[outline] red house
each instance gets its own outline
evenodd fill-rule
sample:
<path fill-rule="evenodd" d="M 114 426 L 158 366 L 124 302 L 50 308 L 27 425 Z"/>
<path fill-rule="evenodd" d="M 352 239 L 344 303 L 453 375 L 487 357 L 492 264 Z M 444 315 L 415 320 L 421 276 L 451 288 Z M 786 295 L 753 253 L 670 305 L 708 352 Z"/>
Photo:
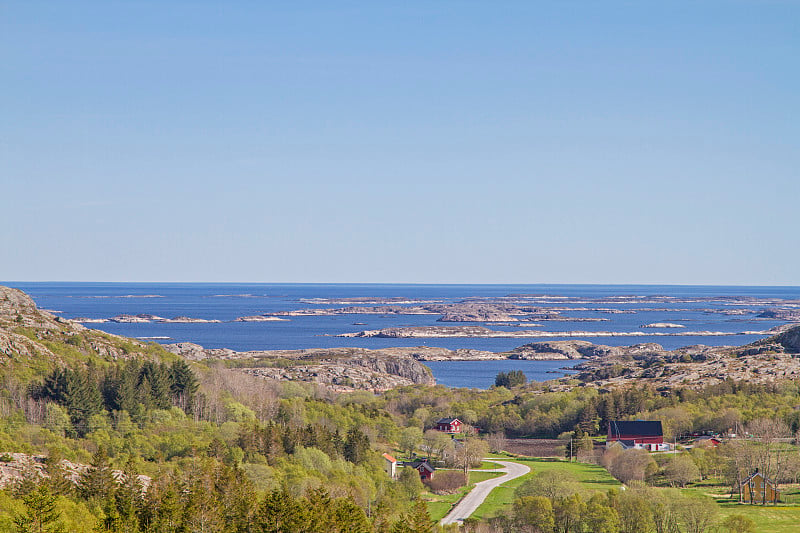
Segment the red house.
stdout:
<path fill-rule="evenodd" d="M 420 477 L 423 481 L 427 479 L 433 479 L 434 475 L 435 468 L 428 463 L 426 459 L 422 461 L 417 461 L 406 463 L 406 466 L 410 466 L 419 472 Z"/>
<path fill-rule="evenodd" d="M 654 450 L 659 448 L 664 443 L 662 426 L 661 421 L 610 421 L 608 427 L 607 444 L 618 441 L 626 447 L 645 448 Z"/>
<path fill-rule="evenodd" d="M 436 429 L 443 432 L 452 433 L 460 433 L 462 430 L 462 422 L 456 418 L 442 418 L 436 422 Z"/>

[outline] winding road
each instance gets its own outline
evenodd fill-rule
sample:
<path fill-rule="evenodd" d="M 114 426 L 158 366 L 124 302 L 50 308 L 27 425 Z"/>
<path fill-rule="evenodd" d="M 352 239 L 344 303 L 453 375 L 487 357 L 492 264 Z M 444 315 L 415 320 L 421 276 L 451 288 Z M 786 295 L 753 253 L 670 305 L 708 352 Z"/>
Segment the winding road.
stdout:
<path fill-rule="evenodd" d="M 506 482 L 521 476 L 529 472 L 530 468 L 522 464 L 490 458 L 485 460 L 502 465 L 504 468 L 492 471 L 505 472 L 505 475 L 495 478 L 476 483 L 474 487 L 441 521 L 442 525 L 455 523 L 459 523 L 470 516 L 484 501 L 493 489 Z"/>

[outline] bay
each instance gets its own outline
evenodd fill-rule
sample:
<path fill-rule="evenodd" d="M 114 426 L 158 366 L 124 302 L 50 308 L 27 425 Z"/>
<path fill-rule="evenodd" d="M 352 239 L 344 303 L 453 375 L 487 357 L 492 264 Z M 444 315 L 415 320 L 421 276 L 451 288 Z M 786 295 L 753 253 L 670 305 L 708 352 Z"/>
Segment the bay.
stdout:
<path fill-rule="evenodd" d="M 121 314 L 149 314 L 170 319 L 179 316 L 219 321 L 211 323 L 90 323 L 85 325 L 111 333 L 164 343 L 193 342 L 208 348 L 228 348 L 240 351 L 347 347 L 376 348 L 417 346 L 421 345 L 454 349 L 466 348 L 497 352 L 506 351 L 531 342 L 573 339 L 614 346 L 653 342 L 669 349 L 695 344 L 718 345 L 742 345 L 766 337 L 758 332 L 786 322 L 756 317 L 769 299 L 800 300 L 800 287 L 625 285 L 470 285 L 205 283 L 8 282 L 0 282 L 29 293 L 40 308 L 52 310 L 64 318 L 108 319 Z M 542 322 L 529 336 L 480 338 L 421 338 L 337 337 L 341 334 L 392 327 L 415 326 L 442 326 L 438 315 L 354 314 L 322 316 L 291 316 L 280 322 L 237 322 L 238 317 L 352 305 L 375 305 L 348 301 L 354 298 L 379 300 L 393 298 L 452 304 L 473 299 L 502 298 L 513 295 L 537 295 L 548 299 L 546 306 L 560 308 L 567 321 Z M 500 369 L 523 369 L 536 382 L 558 376 L 547 372 L 576 363 L 572 361 L 482 361 L 431 363 L 436 379 L 450 386 L 490 386 Z M 662 336 L 679 330 L 646 330 L 640 326 L 657 322 L 679 323 L 688 332 L 714 331 L 722 335 Z M 480 325 L 499 331 L 520 331 L 514 324 L 466 323 L 445 325 Z M 598 336 L 548 336 L 558 332 L 598 332 Z M 749 306 L 747 298 L 763 299 Z M 742 311 L 737 315 L 724 314 L 719 311 Z M 606 336 L 604 332 L 615 332 L 620 336 Z M 669 301 L 670 297 L 691 301 Z M 585 322 L 586 318 L 602 321 Z"/>
<path fill-rule="evenodd" d="M 495 379 L 498 373 L 519 370 L 523 371 L 529 381 L 542 382 L 571 374 L 575 372 L 564 367 L 570 367 L 580 364 L 584 360 L 568 360 L 548 361 L 526 360 L 488 360 L 486 361 L 432 361 L 423 363 L 431 368 L 437 383 L 450 387 L 487 389 L 494 385 Z"/>

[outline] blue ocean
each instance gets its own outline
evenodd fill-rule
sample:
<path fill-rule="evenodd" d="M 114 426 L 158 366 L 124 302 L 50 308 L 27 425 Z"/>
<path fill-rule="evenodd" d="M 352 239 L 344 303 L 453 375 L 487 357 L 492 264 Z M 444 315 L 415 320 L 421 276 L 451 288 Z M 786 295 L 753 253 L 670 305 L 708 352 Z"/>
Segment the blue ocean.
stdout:
<path fill-rule="evenodd" d="M 641 336 L 580 336 L 580 340 L 609 345 L 626 345 L 653 341 L 669 349 L 695 344 L 718 345 L 742 345 L 764 337 L 757 333 L 786 322 L 756 317 L 757 313 L 777 301 L 800 302 L 800 287 L 605 285 L 430 285 L 408 284 L 298 284 L 1 282 L 29 293 L 40 308 L 50 310 L 65 318 L 107 319 L 120 315 L 148 314 L 166 318 L 182 316 L 217 321 L 213 323 L 111 322 L 85 324 L 110 333 L 167 343 L 194 342 L 208 348 L 230 348 L 238 351 L 338 347 L 380 348 L 394 346 L 431 346 L 503 351 L 531 342 L 566 339 L 573 337 L 477 338 L 343 338 L 335 335 L 389 327 L 442 325 L 437 315 L 397 315 L 355 314 L 324 316 L 292 316 L 284 321 L 262 322 L 235 322 L 240 317 L 308 309 L 342 307 L 355 298 L 380 300 L 394 298 L 450 303 L 468 300 L 526 296 L 542 300 L 544 306 L 558 306 L 565 317 L 604 319 L 596 322 L 576 321 L 545 322 L 533 332 L 638 332 Z M 450 362 L 430 364 L 436 378 L 445 385 L 487 387 L 498 371 L 519 368 L 536 381 L 552 379 L 565 362 L 498 361 L 498 369 L 484 362 Z M 666 322 L 680 324 L 686 332 L 715 332 L 723 335 L 662 336 L 663 330 L 642 329 L 641 325 Z M 503 325 L 468 323 L 511 332 L 516 329 L 513 324 Z"/>

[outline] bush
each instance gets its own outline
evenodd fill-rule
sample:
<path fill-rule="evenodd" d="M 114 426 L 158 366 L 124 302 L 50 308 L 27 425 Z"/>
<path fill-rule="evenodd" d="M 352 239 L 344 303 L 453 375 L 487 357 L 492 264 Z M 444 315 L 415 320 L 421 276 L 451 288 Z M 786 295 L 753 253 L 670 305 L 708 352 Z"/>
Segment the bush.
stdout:
<path fill-rule="evenodd" d="M 527 382 L 527 378 L 522 370 L 513 370 L 508 372 L 501 372 L 496 375 L 495 384 L 496 387 L 503 387 L 510 388 L 523 385 Z"/>
<path fill-rule="evenodd" d="M 433 478 L 423 482 L 428 488 L 432 492 L 436 494 L 448 494 L 456 492 L 460 488 L 467 484 L 467 478 L 463 472 L 455 471 L 437 471 Z"/>
<path fill-rule="evenodd" d="M 653 459 L 646 451 L 638 449 L 622 450 L 617 448 L 613 448 L 606 451 L 601 460 L 601 464 L 615 477 L 623 483 L 627 483 L 631 481 L 643 481 L 654 473 L 657 469 L 656 463 Z"/>

